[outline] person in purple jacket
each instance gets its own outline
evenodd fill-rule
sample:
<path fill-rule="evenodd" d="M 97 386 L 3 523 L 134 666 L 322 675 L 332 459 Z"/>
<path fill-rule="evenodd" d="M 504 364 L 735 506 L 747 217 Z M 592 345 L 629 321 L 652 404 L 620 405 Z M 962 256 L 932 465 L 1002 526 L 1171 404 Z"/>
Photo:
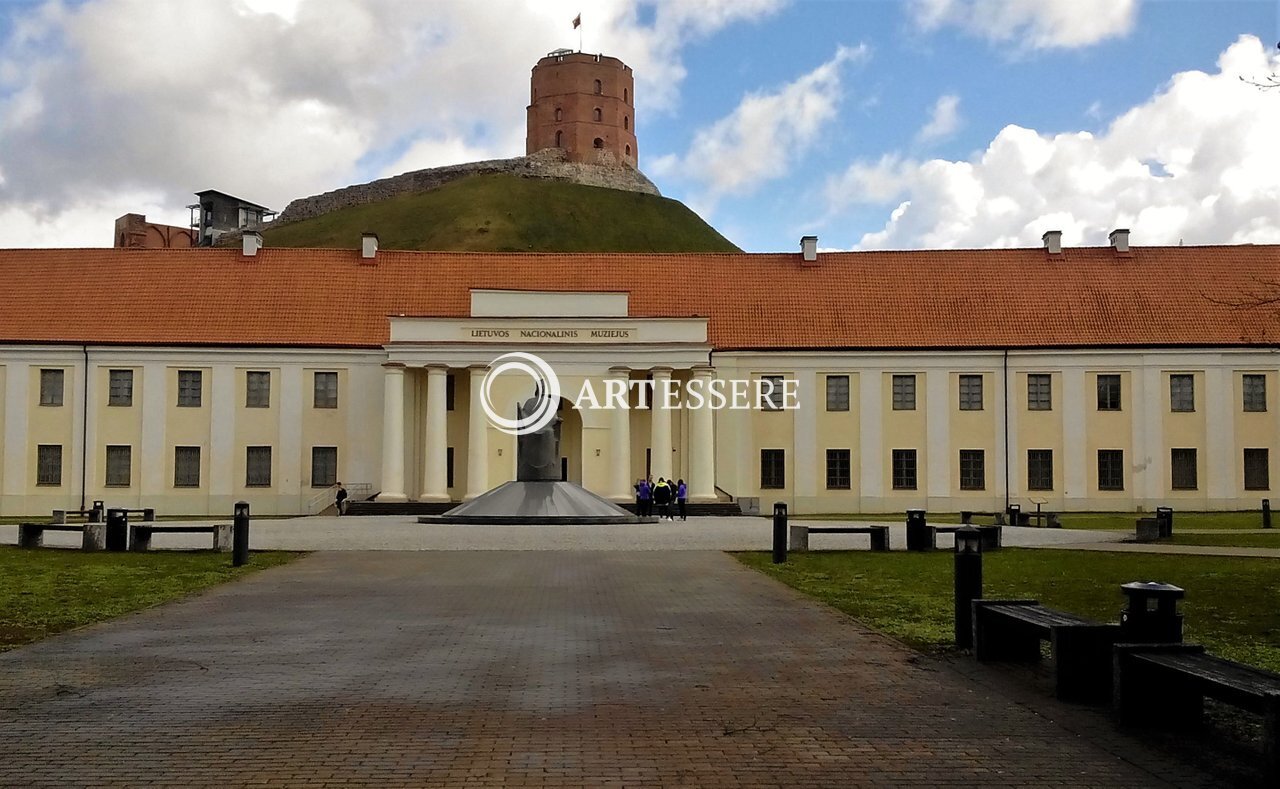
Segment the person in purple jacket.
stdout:
<path fill-rule="evenodd" d="M 649 482 L 642 478 L 636 487 L 637 493 L 637 514 L 642 517 L 646 517 L 650 515 L 652 511 L 652 489 Z"/>
<path fill-rule="evenodd" d="M 676 488 L 676 498 L 678 506 L 678 510 L 681 521 L 687 521 L 687 487 L 684 479 L 679 479 Z"/>

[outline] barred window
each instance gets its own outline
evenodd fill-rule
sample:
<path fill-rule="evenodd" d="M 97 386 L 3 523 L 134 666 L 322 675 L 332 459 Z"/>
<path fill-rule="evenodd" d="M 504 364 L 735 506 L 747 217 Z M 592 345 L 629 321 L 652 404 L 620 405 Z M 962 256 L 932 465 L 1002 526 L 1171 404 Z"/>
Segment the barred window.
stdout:
<path fill-rule="evenodd" d="M 851 488 L 851 449 L 827 449 L 826 453 L 827 471 L 827 489 L 836 490 L 846 490 Z"/>
<path fill-rule="evenodd" d="M 848 411 L 850 407 L 849 402 L 849 375 L 827 375 L 826 380 L 826 405 L 827 411 Z"/>
<path fill-rule="evenodd" d="M 201 407 L 202 401 L 202 370 L 178 370 L 178 399 L 177 406 L 182 407 Z"/>
<path fill-rule="evenodd" d="M 272 451 L 271 446 L 251 446 L 247 448 L 246 461 L 246 487 L 271 487 Z"/>
<path fill-rule="evenodd" d="M 916 410 L 916 375 L 892 375 L 892 410 Z"/>
<path fill-rule="evenodd" d="M 60 369 L 41 369 L 40 374 L 40 406 L 63 406 L 64 371 Z"/>
<path fill-rule="evenodd" d="M 772 411 L 782 409 L 783 403 L 783 376 L 777 375 L 761 376 L 761 382 L 769 382 L 769 384 L 762 383 L 760 389 L 760 406 L 762 410 Z"/>
<path fill-rule="evenodd" d="M 1244 374 L 1243 379 L 1243 411 L 1248 412 L 1263 412 L 1267 411 L 1266 394 L 1266 376 L 1261 374 Z"/>
<path fill-rule="evenodd" d="M 1116 411 L 1121 410 L 1121 376 L 1117 374 L 1098 374 L 1097 379 L 1097 407 L 1099 411 Z"/>
<path fill-rule="evenodd" d="M 1028 490 L 1053 490 L 1053 451 L 1044 449 L 1028 450 L 1027 460 Z"/>
<path fill-rule="evenodd" d="M 175 446 L 174 483 L 174 488 L 198 488 L 200 484 L 200 463 L 201 449 L 197 446 Z"/>
<path fill-rule="evenodd" d="M 314 372 L 314 383 L 313 406 L 317 408 L 323 408 L 330 409 L 337 408 L 338 402 L 338 374 L 334 372 Z"/>
<path fill-rule="evenodd" d="M 960 466 L 960 490 L 985 490 L 985 450 L 960 450 L 959 456 Z"/>
<path fill-rule="evenodd" d="M 338 478 L 337 471 L 337 447 L 312 447 L 311 483 L 312 487 L 326 487 L 336 484 Z"/>
<path fill-rule="evenodd" d="M 247 371 L 246 407 L 253 408 L 270 408 L 270 380 L 271 376 L 269 371 Z"/>
<path fill-rule="evenodd" d="M 109 387 L 108 405 L 127 407 L 132 405 L 133 393 L 133 370 L 123 369 L 111 369 L 109 373 Z"/>
<path fill-rule="evenodd" d="M 131 446 L 125 445 L 108 445 L 106 449 L 106 472 L 105 485 L 109 487 L 129 487 L 131 483 Z"/>
<path fill-rule="evenodd" d="M 1265 448 L 1244 448 L 1244 486 L 1246 490 L 1269 490 L 1269 450 Z"/>
<path fill-rule="evenodd" d="M 1193 412 L 1195 408 L 1194 385 L 1194 376 L 1189 374 L 1170 374 L 1170 394 L 1171 412 Z"/>
<path fill-rule="evenodd" d="M 1051 383 L 1051 374 L 1029 374 L 1027 378 L 1028 392 L 1027 396 L 1028 402 L 1028 410 L 1039 411 L 1047 411 L 1052 410 Z"/>
<path fill-rule="evenodd" d="M 959 375 L 959 410 L 983 410 L 983 380 L 981 375 Z"/>
<path fill-rule="evenodd" d="M 917 486 L 917 451 L 913 449 L 893 449 L 892 456 L 893 490 L 915 490 Z"/>
<path fill-rule="evenodd" d="M 761 472 L 760 489 L 781 489 L 785 487 L 785 451 L 781 449 L 761 449 Z"/>
<path fill-rule="evenodd" d="M 1100 450 L 1098 452 L 1098 490 L 1120 491 L 1124 489 L 1123 450 Z"/>
<path fill-rule="evenodd" d="M 62 482 L 62 445 L 37 445 L 37 486 L 60 486 Z"/>
<path fill-rule="evenodd" d="M 1197 450 L 1193 448 L 1172 448 L 1171 452 L 1172 490 L 1196 490 L 1198 486 L 1197 473 Z"/>

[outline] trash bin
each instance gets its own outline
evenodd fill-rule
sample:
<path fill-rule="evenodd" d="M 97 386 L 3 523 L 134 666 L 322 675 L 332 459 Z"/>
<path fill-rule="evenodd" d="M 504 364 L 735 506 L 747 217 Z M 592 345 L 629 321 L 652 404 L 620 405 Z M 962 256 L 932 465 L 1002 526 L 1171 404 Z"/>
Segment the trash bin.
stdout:
<path fill-rule="evenodd" d="M 1028 525 L 1022 521 L 1021 512 L 1021 506 L 1018 504 L 1009 504 L 1006 510 L 1006 514 L 1008 519 L 1008 525 L 1016 526 Z"/>
<path fill-rule="evenodd" d="M 911 509 L 906 511 L 906 543 L 908 551 L 929 551 L 934 549 L 934 540 L 931 527 L 926 522 L 926 511 L 922 509 Z"/>
<path fill-rule="evenodd" d="M 1169 507 L 1156 507 L 1156 518 L 1159 525 L 1159 534 L 1161 539 L 1172 537 L 1173 531 L 1173 509 Z"/>
<path fill-rule="evenodd" d="M 1121 589 L 1127 600 L 1126 608 L 1120 613 L 1121 641 L 1133 643 L 1181 643 L 1183 639 L 1183 616 L 1178 609 L 1178 601 L 1184 597 L 1185 590 L 1176 586 L 1152 581 L 1148 582 L 1132 582 L 1121 585 Z"/>
<path fill-rule="evenodd" d="M 128 511 L 124 509 L 114 508 L 106 510 L 106 529 L 105 546 L 107 551 L 126 551 L 128 547 Z"/>

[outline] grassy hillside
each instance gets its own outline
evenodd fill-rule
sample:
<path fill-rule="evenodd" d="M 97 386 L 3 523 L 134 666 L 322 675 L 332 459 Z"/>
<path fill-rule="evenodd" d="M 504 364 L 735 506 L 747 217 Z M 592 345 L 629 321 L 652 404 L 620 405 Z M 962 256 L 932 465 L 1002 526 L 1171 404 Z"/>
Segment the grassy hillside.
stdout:
<path fill-rule="evenodd" d="M 430 192 L 397 196 L 385 201 L 356 206 L 264 231 L 266 245 L 276 247 L 356 248 L 363 231 L 377 232 L 381 248 L 452 251 L 673 252 L 735 252 L 740 250 L 680 202 L 655 196 L 546 180 L 503 175 L 479 175 L 452 182 Z"/>

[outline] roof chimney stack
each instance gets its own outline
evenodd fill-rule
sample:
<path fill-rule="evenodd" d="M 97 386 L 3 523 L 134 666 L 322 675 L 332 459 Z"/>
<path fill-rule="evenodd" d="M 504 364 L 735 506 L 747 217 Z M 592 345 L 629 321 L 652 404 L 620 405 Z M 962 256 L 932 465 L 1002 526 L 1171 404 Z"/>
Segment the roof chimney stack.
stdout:
<path fill-rule="evenodd" d="M 802 253 L 802 263 L 816 266 L 817 260 L 817 236 L 810 235 L 802 237 L 800 244 Z"/>
<path fill-rule="evenodd" d="M 1130 251 L 1129 240 L 1130 229 L 1125 229 L 1117 228 L 1109 234 L 1110 245 L 1119 253 L 1127 253 Z"/>
<path fill-rule="evenodd" d="M 245 257 L 254 257 L 263 245 L 263 239 L 261 233 L 257 231 L 245 231 L 242 236 L 242 252 Z"/>
<path fill-rule="evenodd" d="M 377 234 L 372 232 L 366 232 L 362 234 L 362 241 L 361 258 L 364 260 L 372 260 L 376 258 L 379 244 L 379 238 Z"/>
<path fill-rule="evenodd" d="M 1062 238 L 1062 231 L 1058 230 L 1051 230 L 1045 232 L 1042 236 L 1044 247 L 1048 254 L 1055 255 L 1061 254 L 1062 250 L 1061 242 Z"/>

